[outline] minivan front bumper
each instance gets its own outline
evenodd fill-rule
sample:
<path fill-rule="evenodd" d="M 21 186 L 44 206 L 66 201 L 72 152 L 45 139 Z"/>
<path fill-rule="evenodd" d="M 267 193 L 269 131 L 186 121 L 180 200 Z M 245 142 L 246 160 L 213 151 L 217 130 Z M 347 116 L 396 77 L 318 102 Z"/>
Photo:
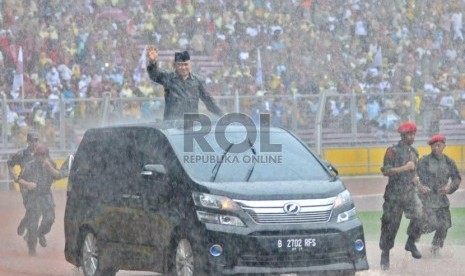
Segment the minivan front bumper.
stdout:
<path fill-rule="evenodd" d="M 355 219 L 342 223 L 301 224 L 280 226 L 274 225 L 261 225 L 253 229 L 249 227 L 235 227 L 210 224 L 205 224 L 205 232 L 201 239 L 200 250 L 206 250 L 201 255 L 208 255 L 208 264 L 211 269 L 225 274 L 250 273 L 286 273 L 311 272 L 339 270 L 350 270 L 354 271 L 367 270 L 368 266 L 365 247 L 360 248 L 360 242 L 365 243 L 362 224 L 359 219 Z M 208 252 L 213 245 L 219 245 L 224 250 L 220 256 L 213 256 Z M 356 250 L 356 243 L 358 239 L 358 250 Z"/>

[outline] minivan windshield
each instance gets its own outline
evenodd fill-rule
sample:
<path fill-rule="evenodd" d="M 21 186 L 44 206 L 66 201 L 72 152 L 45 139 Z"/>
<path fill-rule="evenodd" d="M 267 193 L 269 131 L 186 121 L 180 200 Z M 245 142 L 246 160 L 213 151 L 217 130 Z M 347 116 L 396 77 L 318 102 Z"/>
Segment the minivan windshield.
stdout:
<path fill-rule="evenodd" d="M 261 133 L 269 137 L 269 142 L 261 144 L 260 133 L 257 133 L 255 141 L 251 141 L 244 131 L 227 131 L 225 135 L 228 144 L 222 148 L 216 140 L 213 131 L 203 137 L 213 151 L 202 149 L 197 142 L 193 141 L 193 150 L 184 150 L 185 141 L 192 141 L 194 134 L 187 132 L 183 134 L 173 134 L 168 137 L 180 161 L 190 176 L 197 181 L 212 182 L 236 182 L 247 181 L 251 182 L 270 181 L 328 180 L 332 178 L 328 172 L 309 150 L 290 134 L 284 131 L 275 131 Z M 279 150 L 266 151 L 268 144 L 281 146 Z"/>

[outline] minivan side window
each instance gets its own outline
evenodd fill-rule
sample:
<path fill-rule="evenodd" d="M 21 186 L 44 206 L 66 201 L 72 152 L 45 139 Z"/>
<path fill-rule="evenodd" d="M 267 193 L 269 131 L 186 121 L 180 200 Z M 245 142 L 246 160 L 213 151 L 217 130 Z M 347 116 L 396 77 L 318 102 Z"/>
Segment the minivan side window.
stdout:
<path fill-rule="evenodd" d="M 136 138 L 135 143 L 136 141 L 136 152 L 137 152 L 135 161 L 138 165 L 141 170 L 145 164 L 163 164 L 164 159 L 161 155 L 160 150 L 162 147 L 161 142 L 162 144 L 163 139 L 162 135 L 151 130 L 147 129 L 142 129 L 137 132 Z"/>
<path fill-rule="evenodd" d="M 164 165 L 168 172 L 168 174 L 172 174 L 170 172 L 173 168 L 176 158 L 166 137 L 161 133 L 157 132 L 152 129 L 144 129 L 138 131 L 135 141 L 136 143 L 136 157 L 135 164 L 136 162 L 142 171 L 143 166 L 147 164 L 159 164 Z"/>
<path fill-rule="evenodd" d="M 104 154 L 106 148 L 103 133 L 90 131 L 84 138 L 77 155 L 76 155 L 73 166 L 73 174 L 69 177 L 72 178 L 79 179 L 79 181 L 69 181 L 69 183 L 80 183 L 80 187 L 69 187 L 69 189 L 75 189 L 90 196 L 97 196 L 101 191 L 101 187 L 95 183 L 100 182 L 100 178 L 103 177 L 102 172 L 105 171 L 107 165 L 105 161 Z"/>
<path fill-rule="evenodd" d="M 115 129 L 111 136 L 113 138 L 107 143 L 111 145 L 105 153 L 105 158 L 108 164 L 107 168 L 104 172 L 107 178 L 107 183 L 109 190 L 116 194 L 127 193 L 134 189 L 134 176 L 138 174 L 140 169 L 136 163 L 135 132 L 132 128 L 121 128 L 119 129 Z"/>

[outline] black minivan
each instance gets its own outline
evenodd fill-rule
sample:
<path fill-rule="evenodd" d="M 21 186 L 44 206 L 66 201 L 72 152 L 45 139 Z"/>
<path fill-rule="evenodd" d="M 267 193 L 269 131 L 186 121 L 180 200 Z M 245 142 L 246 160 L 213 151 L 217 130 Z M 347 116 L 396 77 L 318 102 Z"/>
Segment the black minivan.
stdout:
<path fill-rule="evenodd" d="M 351 196 L 332 167 L 312 153 L 310 149 L 291 133 L 283 129 L 273 128 L 250 134 L 250 130 L 234 124 L 222 129 L 221 136 L 216 128 L 202 134 L 195 128 L 188 129 L 169 122 L 95 128 L 87 130 L 77 151 L 70 170 L 65 215 L 65 256 L 67 261 L 83 269 L 84 275 L 115 275 L 118 270 L 154 271 L 171 275 L 208 275 L 253 274 L 269 275 L 311 273 L 338 275 L 354 275 L 356 271 L 368 269 L 363 227 L 357 215 Z"/>

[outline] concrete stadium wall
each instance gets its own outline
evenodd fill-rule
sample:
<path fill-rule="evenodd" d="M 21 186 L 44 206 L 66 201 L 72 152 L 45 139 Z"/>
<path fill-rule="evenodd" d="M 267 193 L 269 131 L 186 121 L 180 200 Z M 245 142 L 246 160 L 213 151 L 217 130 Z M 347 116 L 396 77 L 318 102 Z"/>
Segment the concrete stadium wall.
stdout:
<path fill-rule="evenodd" d="M 380 169 L 383 163 L 383 159 L 387 146 L 386 147 L 358 148 L 351 147 L 349 148 L 331 148 L 323 149 L 323 157 L 337 168 L 341 176 L 346 175 L 354 176 L 359 175 L 372 175 L 381 174 Z M 453 159 L 456 163 L 460 171 L 465 171 L 465 145 L 447 145 L 444 151 L 444 153 Z M 419 152 L 420 157 L 431 152 L 431 147 L 427 145 L 425 146 L 416 146 Z"/>

